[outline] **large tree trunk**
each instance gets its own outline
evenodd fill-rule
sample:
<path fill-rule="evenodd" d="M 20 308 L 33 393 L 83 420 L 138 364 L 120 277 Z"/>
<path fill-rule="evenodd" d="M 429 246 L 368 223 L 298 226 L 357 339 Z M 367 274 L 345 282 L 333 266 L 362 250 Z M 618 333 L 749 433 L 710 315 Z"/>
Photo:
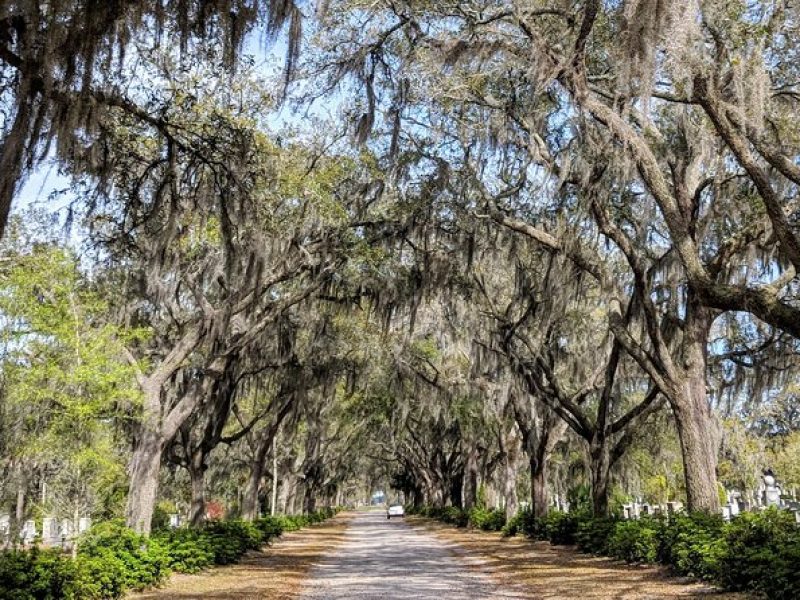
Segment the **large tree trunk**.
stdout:
<path fill-rule="evenodd" d="M 600 517 L 607 516 L 609 512 L 608 496 L 609 492 L 610 469 L 611 465 L 610 454 L 610 450 L 608 446 L 608 441 L 597 432 L 590 444 L 590 463 L 592 491 L 593 515 Z"/>
<path fill-rule="evenodd" d="M 531 504 L 534 517 L 538 519 L 544 518 L 547 514 L 549 509 L 549 496 L 547 484 L 547 458 L 539 459 L 536 455 L 532 455 L 529 459 L 529 463 L 531 482 Z"/>
<path fill-rule="evenodd" d="M 263 477 L 265 457 L 259 452 L 256 457 L 250 462 L 250 470 L 244 494 L 242 508 L 242 518 L 247 521 L 253 521 L 259 517 L 259 496 Z"/>
<path fill-rule="evenodd" d="M 304 498 L 303 506 L 303 510 L 305 514 L 310 514 L 316 511 L 317 500 L 315 490 L 310 485 L 306 490 Z"/>
<path fill-rule="evenodd" d="M 708 405 L 706 397 L 705 376 L 686 380 L 682 394 L 676 397 L 673 403 L 673 409 L 682 452 L 687 499 L 687 508 L 691 511 L 703 511 L 712 514 L 719 512 L 719 499 L 716 473 L 719 436 L 718 424 Z"/>
<path fill-rule="evenodd" d="M 149 535 L 151 530 L 151 524 L 159 483 L 159 474 L 164 446 L 164 442 L 159 433 L 148 429 L 144 429 L 138 441 L 129 465 L 130 481 L 126 512 L 126 524 L 139 534 Z"/>
<path fill-rule="evenodd" d="M 687 495 L 687 508 L 691 511 L 702 511 L 717 515 L 720 506 L 717 483 L 717 468 L 720 433 L 718 423 L 709 405 L 706 390 L 706 363 L 708 334 L 713 317 L 711 311 L 699 305 L 696 299 L 689 297 L 685 321 L 683 347 L 683 369 L 681 381 L 675 381 L 670 398 L 681 446 Z"/>

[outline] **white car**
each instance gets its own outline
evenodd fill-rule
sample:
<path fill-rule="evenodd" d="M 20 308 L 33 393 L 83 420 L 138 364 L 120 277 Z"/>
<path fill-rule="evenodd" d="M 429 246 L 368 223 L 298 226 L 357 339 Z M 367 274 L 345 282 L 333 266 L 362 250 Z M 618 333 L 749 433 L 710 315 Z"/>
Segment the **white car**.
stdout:
<path fill-rule="evenodd" d="M 387 519 L 391 519 L 391 517 L 404 517 L 404 506 L 397 504 L 399 505 L 392 505 L 388 507 L 387 512 Z"/>

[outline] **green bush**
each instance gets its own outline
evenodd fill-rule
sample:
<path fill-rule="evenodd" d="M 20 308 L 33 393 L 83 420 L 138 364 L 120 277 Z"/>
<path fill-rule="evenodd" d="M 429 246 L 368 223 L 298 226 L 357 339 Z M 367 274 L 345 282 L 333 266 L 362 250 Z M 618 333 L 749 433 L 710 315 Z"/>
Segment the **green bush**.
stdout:
<path fill-rule="evenodd" d="M 135 533 L 117 521 L 98 523 L 78 541 L 78 558 L 74 560 L 55 549 L 49 550 L 10 551 L 0 553 L 0 600 L 101 600 L 121 598 L 128 589 L 140 590 L 161 583 L 171 571 L 194 573 L 212 564 L 226 564 L 237 561 L 248 549 L 257 549 L 281 534 L 287 524 L 293 529 L 329 518 L 337 512 L 333 509 L 323 509 L 312 514 L 286 517 L 268 517 L 253 523 L 238 521 L 212 521 L 197 529 L 158 530 L 148 539 Z"/>
<path fill-rule="evenodd" d="M 800 598 L 800 530 L 792 513 L 772 508 L 761 513 L 745 513 L 734 519 L 725 529 L 725 550 L 720 563 L 719 581 L 724 587 L 734 590 L 752 590 L 778 600 Z"/>
<path fill-rule="evenodd" d="M 584 551 L 607 555 L 632 563 L 664 563 L 679 573 L 707 580 L 730 590 L 756 592 L 769 599 L 786 600 L 800 598 L 800 528 L 791 512 L 772 509 L 758 513 L 745 513 L 726 523 L 721 516 L 702 513 L 680 514 L 663 517 L 644 517 L 638 520 L 621 521 L 613 518 L 594 518 L 585 510 L 568 513 L 552 511 L 543 519 L 536 519 L 529 510 L 522 511 L 504 526 L 503 512 L 477 508 L 468 512 L 470 526 L 493 531 L 501 527 L 505 535 L 513 535 L 521 531 L 532 538 L 549 540 L 554 544 L 577 544 Z M 464 511 L 423 507 L 417 513 L 455 524 Z"/>
<path fill-rule="evenodd" d="M 524 531 L 525 524 L 530 519 L 532 514 L 531 510 L 526 508 L 520 511 L 502 527 L 502 534 L 507 537 L 512 537 Z"/>
<path fill-rule="evenodd" d="M 214 563 L 220 565 L 235 563 L 248 549 L 260 549 L 264 539 L 262 532 L 252 523 L 239 520 L 229 521 L 211 521 L 205 524 L 204 533 L 211 545 L 214 555 Z"/>
<path fill-rule="evenodd" d="M 618 522 L 615 518 L 586 518 L 578 520 L 574 537 L 577 544 L 582 551 L 597 554 L 608 554 L 608 546 L 609 540 Z"/>
<path fill-rule="evenodd" d="M 214 563 L 215 555 L 213 539 L 202 530 L 181 528 L 167 531 L 158 532 L 155 536 L 166 550 L 169 560 L 169 568 L 174 571 L 182 573 L 196 573 Z"/>
<path fill-rule="evenodd" d="M 0 600 L 51 600 L 79 598 L 100 598 L 96 589 L 90 589 L 90 583 L 82 574 L 77 564 L 59 550 L 42 550 L 34 548 L 30 551 L 11 551 L 0 553 Z"/>
<path fill-rule="evenodd" d="M 258 529 L 262 532 L 265 543 L 269 543 L 273 539 L 281 536 L 284 532 L 284 525 L 282 520 L 278 517 L 267 516 L 257 520 L 254 523 Z"/>
<path fill-rule="evenodd" d="M 103 593 L 113 596 L 119 590 L 129 589 L 140 590 L 160 583 L 168 576 L 170 559 L 166 550 L 157 538 L 148 539 L 135 533 L 117 521 L 97 524 L 79 540 L 78 555 L 91 559 L 99 559 L 108 565 L 108 589 L 103 589 Z"/>
<path fill-rule="evenodd" d="M 657 557 L 660 562 L 672 566 L 680 574 L 689 575 L 708 580 L 714 580 L 719 573 L 720 561 L 723 555 L 724 547 L 722 532 L 725 523 L 721 516 L 702 513 L 695 513 L 687 515 L 681 514 L 672 516 L 669 521 L 665 520 L 658 533 L 658 546 Z"/>
<path fill-rule="evenodd" d="M 468 521 L 470 526 L 487 531 L 502 531 L 506 521 L 504 511 L 498 509 L 492 510 L 480 507 L 475 507 L 469 511 Z"/>
<path fill-rule="evenodd" d="M 466 527 L 469 523 L 469 513 L 458 507 L 449 507 L 444 510 L 441 520 L 445 522 L 461 528 Z"/>
<path fill-rule="evenodd" d="M 663 526 L 663 521 L 651 518 L 644 517 L 639 520 L 620 521 L 616 523 L 607 542 L 607 554 L 615 558 L 631 563 L 653 563 L 657 560 L 659 545 L 659 532 Z"/>
<path fill-rule="evenodd" d="M 572 512 L 568 513 L 557 511 L 550 511 L 544 519 L 544 535 L 552 544 L 559 545 L 569 545 L 574 544 L 579 522 L 587 517 L 582 513 Z"/>

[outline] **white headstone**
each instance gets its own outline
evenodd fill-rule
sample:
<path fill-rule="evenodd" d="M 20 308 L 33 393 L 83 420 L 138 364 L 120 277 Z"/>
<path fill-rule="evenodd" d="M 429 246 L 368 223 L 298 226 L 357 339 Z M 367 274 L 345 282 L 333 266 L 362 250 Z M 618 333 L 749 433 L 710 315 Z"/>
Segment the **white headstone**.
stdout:
<path fill-rule="evenodd" d="M 180 527 L 180 515 L 178 514 L 171 514 L 170 516 L 169 514 L 170 522 L 170 527 L 172 528 L 176 528 Z"/>
<path fill-rule="evenodd" d="M 34 520 L 29 520 L 25 522 L 21 535 L 25 543 L 32 543 L 35 539 L 37 535 L 37 531 L 36 524 Z"/>
<path fill-rule="evenodd" d="M 73 530 L 73 523 L 71 519 L 63 519 L 61 523 L 60 530 L 60 535 L 63 540 L 68 540 L 72 538 Z"/>
<path fill-rule="evenodd" d="M 0 536 L 4 536 L 9 534 L 10 529 L 10 515 L 6 514 L 0 514 Z"/>
<path fill-rule="evenodd" d="M 729 521 L 731 517 L 731 514 L 730 505 L 726 505 L 722 507 L 721 506 L 721 511 L 723 519 L 727 521 Z"/>
<path fill-rule="evenodd" d="M 78 525 L 78 534 L 83 533 L 87 531 L 91 528 L 92 523 L 91 518 L 87 517 L 80 517 Z"/>
<path fill-rule="evenodd" d="M 763 477 L 763 484 L 764 488 L 763 495 L 763 501 L 766 506 L 779 506 L 781 493 L 780 487 L 778 486 L 775 478 L 771 471 L 767 471 Z"/>
<path fill-rule="evenodd" d="M 46 544 L 51 545 L 59 542 L 60 540 L 59 529 L 57 520 L 51 516 L 43 518 L 42 534 L 43 542 Z"/>

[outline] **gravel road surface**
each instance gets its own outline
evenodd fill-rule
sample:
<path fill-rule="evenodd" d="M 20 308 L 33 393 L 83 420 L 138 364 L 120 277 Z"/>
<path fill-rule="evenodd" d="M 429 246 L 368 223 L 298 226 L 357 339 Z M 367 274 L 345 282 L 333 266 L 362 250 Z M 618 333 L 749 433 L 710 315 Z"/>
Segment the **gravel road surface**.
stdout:
<path fill-rule="evenodd" d="M 502 590 L 495 585 L 490 576 L 482 572 L 480 562 L 459 552 L 457 548 L 421 529 L 412 527 L 399 518 L 387 519 L 383 511 L 357 514 L 349 523 L 343 543 L 309 571 L 306 588 L 302 596 L 304 600 L 437 600 L 453 599 L 464 600 L 522 598 L 508 589 Z"/>

